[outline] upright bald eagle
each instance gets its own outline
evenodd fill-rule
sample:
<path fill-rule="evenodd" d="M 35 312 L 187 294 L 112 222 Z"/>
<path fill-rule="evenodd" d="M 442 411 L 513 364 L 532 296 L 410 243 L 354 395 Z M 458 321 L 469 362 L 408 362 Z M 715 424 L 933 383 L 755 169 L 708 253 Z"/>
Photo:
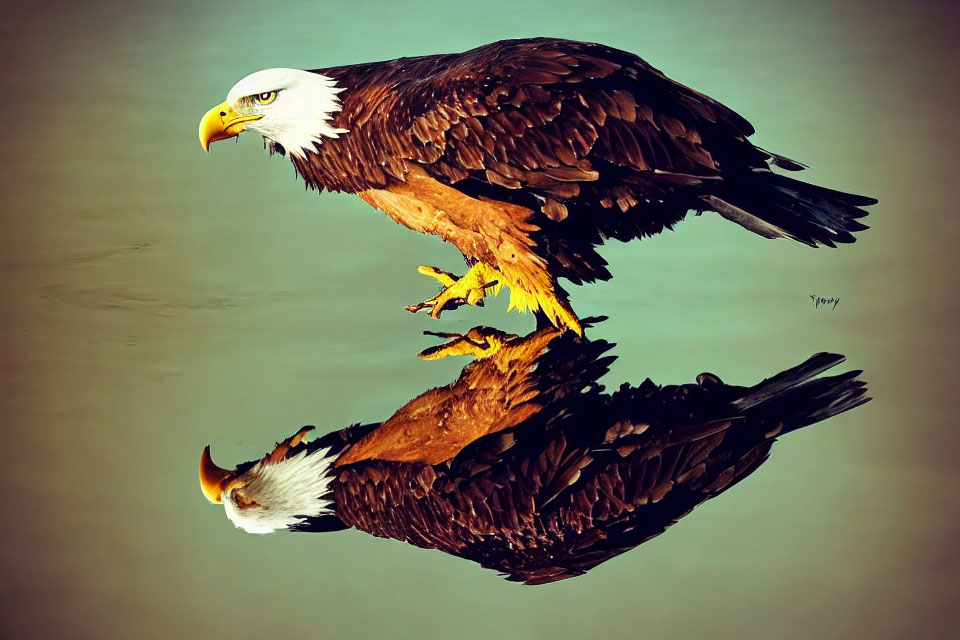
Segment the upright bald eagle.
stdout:
<path fill-rule="evenodd" d="M 207 499 L 223 504 L 232 523 L 251 533 L 268 533 L 278 530 L 317 532 L 350 528 L 467 558 L 527 584 L 541 584 L 579 575 L 657 535 L 696 506 L 738 483 L 765 462 L 775 438 L 866 403 L 864 383 L 857 380 L 858 370 L 827 378 L 818 375 L 843 361 L 842 355 L 819 354 L 750 388 L 725 384 L 712 374 L 700 374 L 696 384 L 661 387 L 648 380 L 636 387 L 626 385 L 609 395 L 597 381 L 614 358 L 604 355 L 611 345 L 547 327 L 521 339 L 478 328 L 428 355 L 471 352 L 484 358 L 467 366 L 455 383 L 428 391 L 408 403 L 384 423 L 352 426 L 307 443 L 308 426 L 282 442 L 264 458 L 227 470 L 214 465 L 207 446 L 200 461 L 200 484 Z"/>
<path fill-rule="evenodd" d="M 746 139 L 755 131 L 749 122 L 723 104 L 671 80 L 637 56 L 604 45 L 545 38 L 496 42 L 459 54 L 434 55 L 314 70 L 268 69 L 243 78 L 230 91 L 225 102 L 210 110 L 200 122 L 202 146 L 251 130 L 261 134 L 272 152 L 287 153 L 308 187 L 354 193 L 401 224 L 418 231 L 438 235 L 458 247 L 472 268 L 460 279 L 434 267 L 419 268 L 446 286 L 440 294 L 408 310 L 431 309 L 432 316 L 463 303 L 480 304 L 488 290 L 509 287 L 513 309 L 540 311 L 556 325 L 582 331 L 558 277 L 579 284 L 612 277 L 596 249 L 607 237 L 627 241 L 670 229 L 690 211 L 712 211 L 766 238 L 788 237 L 813 247 L 854 241 L 853 232 L 867 228 L 857 220 L 874 199 L 815 186 L 774 173 L 770 167 L 799 171 L 804 165 L 754 146 Z"/>

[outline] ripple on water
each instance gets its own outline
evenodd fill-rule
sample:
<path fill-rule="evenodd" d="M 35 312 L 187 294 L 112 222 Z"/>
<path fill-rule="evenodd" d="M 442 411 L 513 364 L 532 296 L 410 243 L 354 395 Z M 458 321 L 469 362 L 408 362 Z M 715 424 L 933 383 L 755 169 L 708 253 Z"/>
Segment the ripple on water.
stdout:
<path fill-rule="evenodd" d="M 255 307 L 267 303 L 274 303 L 286 300 L 291 296 L 286 292 L 271 291 L 265 292 L 218 293 L 148 292 L 117 284 L 111 284 L 92 287 L 78 287 L 66 284 L 54 284 L 35 288 L 35 293 L 43 301 L 75 308 L 108 311 L 124 311 L 166 317 L 179 316 L 188 311 L 203 310 L 219 311 Z"/>

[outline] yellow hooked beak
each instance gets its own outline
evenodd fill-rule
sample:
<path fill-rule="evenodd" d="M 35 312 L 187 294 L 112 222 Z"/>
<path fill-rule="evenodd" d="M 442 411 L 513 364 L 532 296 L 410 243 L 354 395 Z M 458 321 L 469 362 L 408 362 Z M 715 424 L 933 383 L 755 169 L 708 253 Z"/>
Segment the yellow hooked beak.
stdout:
<path fill-rule="evenodd" d="M 202 453 L 199 468 L 199 479 L 203 495 L 213 504 L 222 504 L 222 496 L 238 486 L 243 486 L 245 482 L 242 477 L 238 477 L 235 471 L 230 471 L 217 466 L 212 460 L 210 453 L 210 446 L 206 445 Z M 263 462 L 275 464 L 284 460 L 291 451 L 301 446 L 309 432 L 313 430 L 314 426 L 305 426 L 292 436 L 277 444 L 275 449 L 264 457 Z"/>
<path fill-rule="evenodd" d="M 231 480 L 236 480 L 235 473 L 219 467 L 211 460 L 209 444 L 203 451 L 199 469 L 199 479 L 203 495 L 213 504 L 222 504 L 222 495 L 227 489 L 232 488 Z"/>
<path fill-rule="evenodd" d="M 199 126 L 199 137 L 204 150 L 208 152 L 211 142 L 227 139 L 238 136 L 244 129 L 243 123 L 260 119 L 263 115 L 239 116 L 225 101 L 219 105 L 209 110 L 203 117 Z"/>

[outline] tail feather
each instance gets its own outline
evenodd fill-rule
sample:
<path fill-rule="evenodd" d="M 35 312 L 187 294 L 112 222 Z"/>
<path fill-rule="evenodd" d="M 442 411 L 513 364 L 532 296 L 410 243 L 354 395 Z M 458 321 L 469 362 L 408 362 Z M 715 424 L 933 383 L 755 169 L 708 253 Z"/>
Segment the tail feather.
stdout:
<path fill-rule="evenodd" d="M 748 389 L 744 395 L 732 404 L 745 414 L 761 413 L 779 417 L 783 422 L 783 433 L 810 425 L 847 411 L 868 402 L 871 398 L 866 397 L 866 383 L 857 378 L 863 371 L 853 370 L 839 375 L 817 378 L 819 374 L 843 362 L 845 356 L 820 352 L 797 366 L 780 373 Z"/>
<path fill-rule="evenodd" d="M 735 179 L 728 178 L 714 188 L 716 192 L 700 197 L 710 208 L 726 218 L 764 237 L 788 237 L 812 247 L 820 245 L 833 247 L 838 243 L 851 243 L 855 241 L 853 233 L 869 228 L 858 220 L 869 214 L 862 208 L 878 202 L 873 198 L 852 194 L 821 187 L 765 170 L 758 170 L 746 176 Z"/>
<path fill-rule="evenodd" d="M 797 161 L 761 148 L 759 147 L 755 147 L 758 151 L 767 156 L 767 162 L 780 168 L 792 171 L 800 171 L 809 167 Z"/>

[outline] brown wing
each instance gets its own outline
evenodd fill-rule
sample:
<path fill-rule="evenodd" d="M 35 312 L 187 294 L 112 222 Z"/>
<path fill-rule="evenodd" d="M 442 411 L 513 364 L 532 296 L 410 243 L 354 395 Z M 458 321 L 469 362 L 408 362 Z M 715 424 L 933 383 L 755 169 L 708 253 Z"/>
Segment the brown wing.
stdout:
<path fill-rule="evenodd" d="M 471 179 L 511 190 L 526 189 L 541 196 L 545 214 L 556 220 L 566 216 L 564 201 L 581 197 L 607 207 L 615 204 L 625 211 L 638 202 L 659 199 L 679 184 L 691 184 L 719 173 L 717 154 L 746 153 L 759 166 L 764 156 L 744 141 L 754 130 L 743 118 L 721 104 L 671 80 L 633 54 L 601 45 L 549 39 L 497 43 L 457 56 L 453 61 L 397 88 L 400 95 L 390 112 L 393 120 L 406 126 L 414 151 L 408 159 L 421 163 L 434 176 L 452 184 Z"/>
<path fill-rule="evenodd" d="M 550 415 L 537 414 L 520 427 L 506 430 L 477 441 L 448 463 L 433 465 L 371 460 L 341 467 L 335 487 L 337 512 L 343 522 L 376 536 L 396 538 L 424 548 L 434 548 L 472 560 L 506 574 L 509 579 L 538 584 L 576 576 L 658 534 L 698 504 L 751 470 L 764 459 L 772 440 L 755 446 L 750 452 L 738 452 L 725 440 L 730 421 L 695 421 L 680 428 L 617 416 L 606 397 L 589 392 L 558 400 L 546 408 Z M 647 413 L 635 403 L 662 404 L 662 390 L 648 382 L 631 396 L 631 410 Z"/>
<path fill-rule="evenodd" d="M 801 164 L 755 147 L 747 139 L 753 126 L 729 108 L 668 78 L 633 54 L 597 44 L 543 38 L 498 42 L 466 52 L 320 70 L 346 89 L 335 125 L 350 132 L 324 142 L 305 159 L 293 159 L 309 186 L 357 192 L 391 190 L 416 170 L 476 201 L 490 200 L 515 209 L 488 207 L 472 216 L 451 215 L 445 228 L 425 229 L 454 243 L 467 255 L 518 275 L 509 286 L 535 294 L 544 292 L 558 276 L 576 283 L 611 277 L 595 248 L 610 236 L 625 241 L 658 233 L 682 219 L 689 210 L 713 210 L 763 237 L 790 237 L 812 246 L 852 242 L 873 199 L 814 186 L 766 170 L 773 166 L 791 170 L 803 169 Z M 417 204 L 395 217 L 407 224 Z M 532 214 L 517 222 L 516 207 Z M 444 211 L 441 201 L 426 207 Z"/>
<path fill-rule="evenodd" d="M 344 90 L 335 125 L 350 132 L 322 143 L 308 161 L 298 165 L 311 185 L 354 192 L 383 187 L 406 175 L 410 163 L 417 163 L 446 183 L 459 183 L 469 178 L 510 189 L 526 188 L 557 198 L 577 197 L 581 184 L 603 180 L 604 169 L 609 169 L 612 182 L 637 182 L 637 194 L 653 196 L 659 187 L 676 181 L 675 174 L 716 175 L 716 154 L 731 148 L 750 151 L 752 159 L 771 157 L 742 142 L 754 131 L 749 122 L 712 99 L 671 80 L 633 54 L 597 44 L 545 38 L 496 42 L 463 53 L 427 56 L 315 70 L 333 77 Z"/>
<path fill-rule="evenodd" d="M 595 566 L 659 534 L 699 504 L 753 471 L 766 457 L 773 441 L 754 437 L 742 443 L 733 429 L 732 408 L 720 398 L 729 397 L 729 390 L 713 390 L 712 395 L 695 386 L 662 389 L 648 381 L 639 388 L 596 406 L 586 401 L 573 408 L 583 424 L 557 424 L 546 447 L 539 451 L 517 436 L 515 453 L 507 451 L 500 454 L 505 465 L 528 493 L 519 501 L 515 487 L 493 480 L 504 475 L 504 469 L 491 469 L 490 482 L 474 481 L 485 492 L 476 496 L 476 503 L 499 505 L 530 505 L 521 515 L 537 543 L 520 545 L 518 539 L 480 540 L 461 548 L 458 553 L 507 574 L 508 579 L 536 585 L 580 575 Z M 664 405 L 671 406 L 666 412 L 657 410 Z"/>
<path fill-rule="evenodd" d="M 743 118 L 714 100 L 674 82 L 636 56 L 601 45 L 554 39 L 534 39 L 493 43 L 467 52 L 318 70 L 333 77 L 346 89 L 336 124 L 350 133 L 324 142 L 313 155 L 293 161 L 310 186 L 356 192 L 406 226 L 445 238 L 467 255 L 504 271 L 511 288 L 535 295 L 553 289 L 550 276 L 564 275 L 574 282 L 610 277 L 594 248 L 605 237 L 628 239 L 658 232 L 701 204 L 690 195 L 690 188 L 718 175 L 721 161 L 737 167 L 764 166 L 768 157 L 745 140 L 754 130 Z M 639 202 L 654 203 L 666 201 L 628 218 L 604 210 L 626 211 Z M 569 216 L 575 220 L 562 231 L 537 230 Z M 443 189 L 452 186 L 469 199 L 460 206 Z M 424 175 L 442 184 L 434 185 L 419 178 Z M 545 218 L 531 222 L 541 211 Z"/>
<path fill-rule="evenodd" d="M 565 333 L 537 362 L 543 405 L 522 424 L 477 440 L 449 461 L 436 465 L 370 461 L 341 467 L 335 487 L 337 514 L 345 523 L 377 536 L 395 538 L 423 547 L 443 550 L 505 573 L 512 580 L 538 584 L 576 576 L 658 534 L 702 502 L 723 491 L 753 472 L 766 458 L 775 437 L 865 403 L 863 383 L 855 381 L 856 371 L 830 378 L 811 379 L 843 358 L 824 353 L 751 389 L 728 386 L 709 374 L 698 377 L 698 384 L 661 388 L 648 380 L 636 388 L 625 386 L 610 397 L 594 382 L 607 368 L 599 350 Z M 565 370 L 564 358 L 576 345 L 581 345 L 574 371 Z"/>

